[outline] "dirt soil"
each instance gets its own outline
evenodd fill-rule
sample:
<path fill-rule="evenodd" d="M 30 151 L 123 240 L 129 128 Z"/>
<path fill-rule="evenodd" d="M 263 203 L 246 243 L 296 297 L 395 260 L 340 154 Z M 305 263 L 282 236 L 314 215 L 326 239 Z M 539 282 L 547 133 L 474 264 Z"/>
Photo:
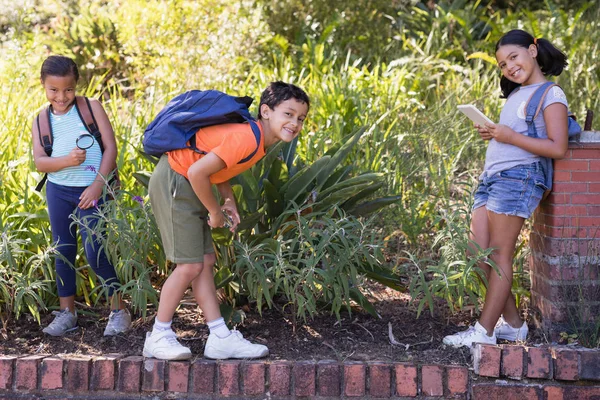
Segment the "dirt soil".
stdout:
<path fill-rule="evenodd" d="M 381 318 L 376 318 L 358 308 L 352 310 L 351 314 L 343 311 L 340 322 L 335 316 L 323 315 L 305 323 L 299 322 L 295 332 L 291 321 L 277 310 L 264 310 L 261 317 L 256 311 L 246 307 L 246 320 L 238 328 L 249 340 L 265 344 L 270 348 L 269 360 L 302 360 L 375 361 L 431 363 L 450 365 L 470 365 L 471 359 L 468 349 L 453 349 L 442 344 L 443 336 L 462 330 L 477 318 L 468 311 L 452 316 L 441 315 L 445 310 L 440 306 L 439 316 L 431 317 L 427 311 L 417 318 L 414 306 L 410 304 L 408 296 L 378 284 L 369 284 L 368 291 Z M 135 319 L 131 330 L 125 334 L 104 338 L 103 333 L 108 318 L 108 310 L 100 306 L 79 308 L 79 329 L 62 337 L 53 337 L 43 334 L 42 329 L 54 318 L 49 312 L 43 315 L 41 326 L 28 315 L 8 325 L 6 336 L 0 343 L 0 354 L 72 354 L 93 355 L 119 353 L 125 356 L 141 355 L 146 332 L 151 330 L 154 313 L 150 310 L 147 318 Z M 185 297 L 174 319 L 173 327 L 184 345 L 190 347 L 194 356 L 201 357 L 208 331 L 201 313 L 191 298 Z M 534 330 L 530 335 L 532 342 L 540 342 Z M 390 329 L 396 344 L 391 343 Z"/>

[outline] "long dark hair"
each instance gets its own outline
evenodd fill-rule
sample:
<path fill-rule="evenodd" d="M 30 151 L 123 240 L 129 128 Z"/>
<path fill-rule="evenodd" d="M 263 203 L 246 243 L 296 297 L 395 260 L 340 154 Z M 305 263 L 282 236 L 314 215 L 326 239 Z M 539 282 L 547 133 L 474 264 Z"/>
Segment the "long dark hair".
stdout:
<path fill-rule="evenodd" d="M 541 38 L 536 39 L 529 33 L 519 29 L 515 29 L 504 34 L 496 44 L 495 50 L 497 51 L 502 45 L 516 45 L 525 48 L 529 48 L 532 44 L 536 44 L 538 52 L 536 59 L 544 75 L 558 76 L 568 64 L 566 55 L 555 47 L 552 43 L 545 39 Z M 502 93 L 502 98 L 507 98 L 510 93 L 521 85 L 508 80 L 506 77 L 502 76 L 500 84 Z"/>
<path fill-rule="evenodd" d="M 71 58 L 63 56 L 57 55 L 53 55 L 46 58 L 42 65 L 40 77 L 42 82 L 44 82 L 47 76 L 56 76 L 63 77 L 72 75 L 75 79 L 76 83 L 79 79 L 79 74 L 77 66 Z"/>

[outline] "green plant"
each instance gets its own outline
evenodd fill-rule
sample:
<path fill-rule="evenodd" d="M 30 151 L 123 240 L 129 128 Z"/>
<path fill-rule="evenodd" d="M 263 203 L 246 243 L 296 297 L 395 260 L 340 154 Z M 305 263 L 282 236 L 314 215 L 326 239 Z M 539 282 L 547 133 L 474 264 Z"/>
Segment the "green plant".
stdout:
<path fill-rule="evenodd" d="M 409 262 L 404 265 L 411 277 L 409 288 L 412 298 L 418 302 L 417 316 L 427 307 L 433 316 L 436 303 L 435 298 L 442 298 L 446 303 L 451 313 L 468 305 L 478 305 L 478 299 L 485 294 L 486 277 L 482 269 L 477 265 L 482 262 L 488 263 L 494 269 L 494 263 L 488 258 L 494 249 L 483 249 L 475 242 L 469 238 L 470 228 L 470 206 L 473 200 L 465 195 L 461 200 L 452 205 L 448 204 L 448 209 L 443 211 L 435 220 L 440 227 L 433 244 L 436 258 L 418 258 L 408 253 Z"/>
<path fill-rule="evenodd" d="M 122 297 L 129 300 L 133 311 L 145 317 L 149 303 L 158 305 L 158 296 L 152 282 L 157 278 L 168 274 L 167 265 L 158 230 L 154 217 L 150 209 L 150 204 L 141 197 L 127 191 L 116 189 L 107 186 L 104 195 L 107 200 L 101 207 L 97 207 L 97 221 L 95 227 L 91 227 L 87 221 L 74 217 L 74 223 L 80 224 L 81 229 L 87 229 L 89 233 L 88 240 L 93 241 L 104 250 L 113 265 L 122 284 L 117 290 Z M 96 295 L 98 299 L 104 297 L 109 288 L 99 285 L 93 288 L 92 293 Z"/>
<path fill-rule="evenodd" d="M 275 298 L 282 295 L 284 302 L 281 311 L 290 316 L 295 328 L 297 317 L 304 320 L 315 315 L 322 309 L 327 309 L 340 319 L 340 309 L 345 306 L 350 312 L 350 301 L 354 300 L 372 315 L 377 316 L 376 311 L 359 289 L 361 278 L 368 272 L 377 272 L 383 269 L 382 242 L 368 222 L 346 215 L 337 206 L 321 212 L 310 211 L 310 205 L 302 208 L 293 208 L 285 212 L 286 220 L 274 238 L 265 239 L 256 244 L 235 242 L 236 259 L 231 268 L 239 284 L 240 292 L 256 300 L 258 311 L 265 304 L 270 307 L 278 307 Z"/>

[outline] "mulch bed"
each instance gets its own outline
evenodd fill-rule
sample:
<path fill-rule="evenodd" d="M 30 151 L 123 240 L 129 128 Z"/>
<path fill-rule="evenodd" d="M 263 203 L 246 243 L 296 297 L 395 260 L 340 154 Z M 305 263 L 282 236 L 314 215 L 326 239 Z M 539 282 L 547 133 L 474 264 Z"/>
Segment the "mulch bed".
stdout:
<path fill-rule="evenodd" d="M 239 329 L 249 340 L 268 345 L 270 351 L 269 360 L 309 360 L 366 361 L 411 362 L 427 364 L 470 365 L 471 359 L 468 348 L 454 349 L 441 344 L 443 336 L 465 329 L 466 325 L 473 323 L 476 317 L 467 311 L 454 315 L 444 315 L 443 304 L 439 308 L 438 316 L 433 317 L 426 311 L 418 318 L 409 296 L 377 284 L 369 284 L 370 297 L 382 318 L 375 318 L 358 308 L 353 308 L 352 313 L 342 312 L 340 321 L 333 315 L 322 315 L 306 322 L 298 321 L 295 331 L 292 322 L 278 311 L 265 309 L 261 315 L 246 306 L 246 319 Z M 103 332 L 108 316 L 108 309 L 99 306 L 79 308 L 79 329 L 59 338 L 44 335 L 42 330 L 54 317 L 49 313 L 43 315 L 41 327 L 29 314 L 9 324 L 4 338 L 0 343 L 0 354 L 72 354 L 93 355 L 119 353 L 125 356 L 141 355 L 146 332 L 152 329 L 153 310 L 149 310 L 148 317 L 134 320 L 132 329 L 125 334 L 113 337 L 104 337 Z M 186 296 L 175 316 L 173 327 L 184 345 L 190 347 L 194 355 L 201 357 L 208 331 L 201 313 L 190 298 Z M 533 330 L 530 334 L 530 343 L 538 343 L 543 339 Z M 390 328 L 396 344 L 391 344 Z"/>

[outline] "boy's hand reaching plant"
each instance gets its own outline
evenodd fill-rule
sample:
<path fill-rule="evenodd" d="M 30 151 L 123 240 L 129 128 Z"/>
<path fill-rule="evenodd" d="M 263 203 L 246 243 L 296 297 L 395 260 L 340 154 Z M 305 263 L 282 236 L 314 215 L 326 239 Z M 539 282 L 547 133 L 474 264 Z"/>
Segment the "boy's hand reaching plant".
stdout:
<path fill-rule="evenodd" d="M 234 232 L 240 222 L 240 217 L 234 200 L 227 198 L 221 208 L 225 219 L 226 220 L 223 226 L 227 228 L 232 232 Z"/>
<path fill-rule="evenodd" d="M 229 229 L 233 233 L 237 227 L 240 221 L 240 217 L 235 204 L 232 200 L 227 199 L 221 207 L 221 212 L 211 213 L 209 216 L 208 223 L 211 228 L 225 227 Z"/>

